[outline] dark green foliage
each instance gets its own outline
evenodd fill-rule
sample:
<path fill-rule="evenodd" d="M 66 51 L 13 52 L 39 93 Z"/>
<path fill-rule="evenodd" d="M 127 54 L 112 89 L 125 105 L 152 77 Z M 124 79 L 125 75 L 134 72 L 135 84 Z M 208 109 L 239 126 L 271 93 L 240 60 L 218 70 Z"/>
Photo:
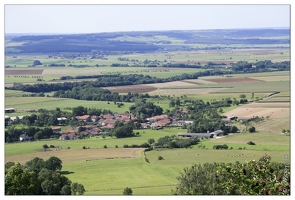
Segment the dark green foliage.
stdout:
<path fill-rule="evenodd" d="M 256 144 L 252 141 L 250 141 L 246 144 L 250 145 L 254 145 Z"/>
<path fill-rule="evenodd" d="M 72 183 L 71 187 L 71 191 L 72 195 L 83 195 L 85 192 L 86 191 L 83 185 L 79 183 L 75 182 L 73 183 Z"/>
<path fill-rule="evenodd" d="M 240 162 L 226 164 L 224 163 L 206 163 L 202 165 L 198 165 L 194 164 L 191 168 L 185 168 L 178 178 L 177 176 L 178 183 L 175 190 L 172 191 L 173 194 L 178 195 L 290 195 L 290 174 L 289 167 L 282 163 L 271 163 L 269 156 L 265 155 L 258 160 L 259 161 L 252 160 L 245 163 L 238 163 Z"/>
<path fill-rule="evenodd" d="M 200 140 L 197 138 L 180 139 L 175 136 L 165 136 L 158 139 L 158 142 L 155 143 L 155 147 L 173 148 L 187 148 L 193 145 L 196 145 Z"/>
<path fill-rule="evenodd" d="M 214 144 L 213 149 L 228 149 L 228 146 L 225 144 L 221 145 L 215 145 Z"/>
<path fill-rule="evenodd" d="M 146 118 L 158 115 L 161 115 L 163 113 L 163 109 L 159 106 L 157 106 L 152 102 L 146 102 L 140 101 L 142 102 L 136 102 L 135 105 L 130 106 L 130 108 L 129 109 L 132 114 L 139 119 L 145 120 Z"/>
<path fill-rule="evenodd" d="M 155 142 L 154 138 L 150 138 L 149 140 L 148 138 L 148 143 L 151 144 L 153 144 Z"/>
<path fill-rule="evenodd" d="M 54 156 L 50 157 L 46 162 L 45 160 L 45 168 L 49 170 L 56 171 L 58 170 L 59 172 L 62 168 L 62 162 L 58 157 Z"/>
<path fill-rule="evenodd" d="M 248 129 L 250 133 L 254 133 L 256 131 L 255 127 L 251 126 L 253 127 L 251 127 Z"/>
<path fill-rule="evenodd" d="M 185 168 L 183 172 L 181 173 L 179 177 L 177 177 L 178 183 L 175 190 L 172 191 L 173 194 L 178 195 L 222 195 L 226 194 L 226 193 L 220 184 L 224 182 L 228 177 L 228 175 L 224 174 L 217 176 L 218 167 L 221 165 L 217 163 L 206 163 L 202 165 L 200 164 L 195 164 L 191 167 L 189 168 Z"/>
<path fill-rule="evenodd" d="M 25 163 L 25 167 L 26 167 L 32 171 L 34 171 L 37 175 L 41 170 L 41 169 L 45 168 L 45 162 L 42 158 L 36 157 L 35 158 Z"/>
<path fill-rule="evenodd" d="M 71 188 L 71 181 L 60 173 L 61 166 L 61 162 L 59 158 L 55 157 L 51 157 L 45 161 L 42 159 L 37 157 L 27 162 L 24 166 L 23 166 L 18 163 L 16 164 L 9 163 L 6 165 L 5 176 L 5 194 L 8 195 L 59 195 L 84 194 L 85 190 L 83 185 L 77 183 Z"/>
<path fill-rule="evenodd" d="M 232 195 L 231 191 L 235 190 L 239 193 L 245 195 L 290 195 L 290 170 L 288 164 L 276 163 L 270 163 L 271 158 L 267 155 L 261 157 L 258 161 L 252 160 L 245 163 L 236 163 L 235 165 L 231 165 L 223 164 L 220 168 L 220 174 L 226 174 L 230 176 L 230 178 L 221 184 L 227 194 Z"/>
<path fill-rule="evenodd" d="M 165 159 L 161 156 L 158 156 L 158 160 L 163 160 Z"/>
<path fill-rule="evenodd" d="M 123 195 L 132 195 L 133 192 L 131 188 L 126 187 L 123 192 Z"/>
<path fill-rule="evenodd" d="M 37 175 L 35 172 L 31 171 L 28 169 L 21 166 L 20 163 L 17 163 L 9 168 L 9 169 L 5 171 L 5 194 L 8 195 L 32 195 L 37 193 L 38 189 L 38 180 Z"/>
<path fill-rule="evenodd" d="M 112 135 L 118 138 L 122 138 L 135 136 L 134 135 L 133 130 L 134 126 L 134 122 L 132 121 L 130 121 L 126 124 L 121 123 L 123 122 L 116 122 L 114 126 L 115 127 L 112 131 Z"/>
<path fill-rule="evenodd" d="M 41 60 L 34 60 L 32 66 L 42 65 L 43 64 L 39 61 Z"/>

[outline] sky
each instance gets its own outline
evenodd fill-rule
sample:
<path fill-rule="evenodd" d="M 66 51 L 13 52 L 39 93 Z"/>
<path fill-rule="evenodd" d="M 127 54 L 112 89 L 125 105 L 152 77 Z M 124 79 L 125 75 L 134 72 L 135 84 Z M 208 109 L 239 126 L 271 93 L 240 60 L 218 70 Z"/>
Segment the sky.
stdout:
<path fill-rule="evenodd" d="M 5 33 L 60 33 L 64 34 L 71 33 L 93 33 L 123 31 L 178 30 L 224 29 L 239 28 L 273 28 L 290 27 L 290 5 L 286 4 L 282 5 L 256 5 L 252 4 L 234 5 L 219 5 L 215 4 L 211 5 L 193 4 L 187 5 L 183 4 L 177 5 L 169 4 L 163 5 L 151 4 L 139 5 L 134 4 L 130 5 L 118 4 L 113 5 L 109 4 L 95 5 L 96 4 L 86 5 L 81 4 L 77 5 L 68 5 L 64 4 L 60 5 L 52 4 L 41 5 L 23 4 L 4 4 L 4 29 Z"/>

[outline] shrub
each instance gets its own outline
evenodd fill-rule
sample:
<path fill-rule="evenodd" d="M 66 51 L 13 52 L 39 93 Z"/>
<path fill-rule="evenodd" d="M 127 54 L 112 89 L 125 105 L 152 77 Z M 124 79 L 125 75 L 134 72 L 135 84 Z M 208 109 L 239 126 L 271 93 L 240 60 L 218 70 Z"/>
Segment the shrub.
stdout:
<path fill-rule="evenodd" d="M 123 195 L 132 195 L 133 192 L 131 188 L 126 187 L 123 192 Z"/>
<path fill-rule="evenodd" d="M 122 148 L 126 148 L 130 147 L 126 144 L 122 146 L 124 147 Z"/>
<path fill-rule="evenodd" d="M 228 149 L 228 146 L 225 144 L 221 145 L 215 145 L 214 144 L 213 149 Z"/>
<path fill-rule="evenodd" d="M 252 133 L 256 131 L 255 126 L 254 128 L 253 126 L 249 128 L 249 132 Z"/>
<path fill-rule="evenodd" d="M 118 148 L 118 145 L 115 145 L 115 148 Z"/>
<path fill-rule="evenodd" d="M 107 148 L 107 145 L 104 145 L 104 148 Z"/>
<path fill-rule="evenodd" d="M 146 157 L 145 156 L 145 160 L 148 164 L 149 163 L 149 159 Z"/>
<path fill-rule="evenodd" d="M 254 145 L 256 144 L 252 141 L 250 141 L 246 144 L 250 145 Z"/>
<path fill-rule="evenodd" d="M 164 160 L 164 159 L 161 155 L 160 157 L 159 155 L 158 160 Z"/>

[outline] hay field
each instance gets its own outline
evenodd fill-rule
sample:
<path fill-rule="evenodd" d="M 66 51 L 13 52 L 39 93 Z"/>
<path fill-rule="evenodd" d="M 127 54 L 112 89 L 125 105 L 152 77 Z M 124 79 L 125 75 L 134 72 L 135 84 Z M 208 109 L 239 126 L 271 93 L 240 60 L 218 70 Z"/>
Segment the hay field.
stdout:
<path fill-rule="evenodd" d="M 248 119 L 256 116 L 261 117 L 263 116 L 265 119 L 264 121 L 253 125 L 255 126 L 257 131 L 277 133 L 281 133 L 283 128 L 284 129 L 290 129 L 291 121 L 291 115 L 290 102 L 286 102 L 284 103 L 280 102 L 274 103 L 276 102 L 268 103 L 255 103 L 254 101 L 254 103 L 243 105 L 236 108 L 228 112 L 224 113 L 225 116 L 236 116 L 241 119 Z M 270 117 L 267 119 L 265 118 Z"/>
<path fill-rule="evenodd" d="M 55 156 L 61 159 L 63 163 L 68 163 L 78 161 L 89 161 L 107 159 L 115 159 L 134 158 L 138 158 L 143 150 L 143 148 L 113 148 L 107 149 L 103 148 L 97 149 L 73 149 L 64 150 L 66 149 L 59 150 L 55 150 L 54 148 L 50 150 L 44 151 L 40 148 L 40 152 L 36 152 L 32 153 L 24 154 L 19 155 L 5 156 L 5 162 L 18 162 L 22 164 L 37 157 L 43 158 L 45 160 L 49 159 L 51 156 Z"/>

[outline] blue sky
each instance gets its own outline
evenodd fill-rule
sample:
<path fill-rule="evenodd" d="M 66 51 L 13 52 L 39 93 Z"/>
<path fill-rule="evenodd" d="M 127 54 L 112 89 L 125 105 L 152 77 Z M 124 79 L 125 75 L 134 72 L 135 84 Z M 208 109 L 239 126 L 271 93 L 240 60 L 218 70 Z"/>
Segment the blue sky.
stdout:
<path fill-rule="evenodd" d="M 212 29 L 243 28 L 287 27 L 290 27 L 290 5 L 231 5 L 196 5 L 192 4 L 188 5 L 99 5 L 14 5 L 9 4 L 5 6 L 4 23 L 5 33 L 94 33 L 103 32 L 126 31 L 168 30 L 189 30 Z"/>

